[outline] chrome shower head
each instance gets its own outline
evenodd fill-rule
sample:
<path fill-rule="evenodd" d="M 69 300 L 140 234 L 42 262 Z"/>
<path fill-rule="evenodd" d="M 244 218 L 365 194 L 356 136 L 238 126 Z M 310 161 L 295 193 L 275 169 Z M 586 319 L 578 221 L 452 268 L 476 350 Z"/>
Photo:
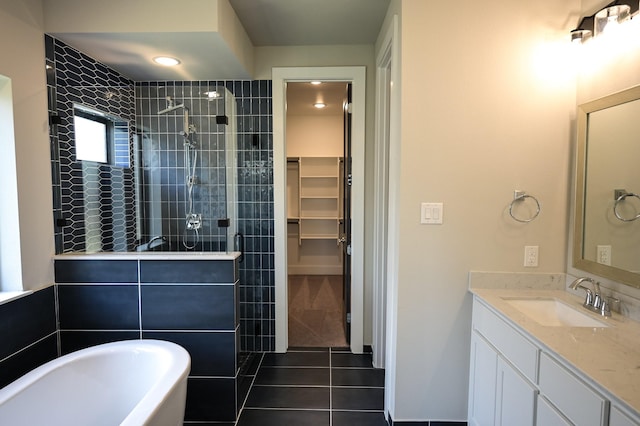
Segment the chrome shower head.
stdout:
<path fill-rule="evenodd" d="M 167 102 L 167 108 L 164 109 L 158 112 L 159 115 L 174 111 L 180 108 L 184 108 L 184 104 L 174 105 L 174 101 L 171 96 L 167 96 L 166 98 Z"/>

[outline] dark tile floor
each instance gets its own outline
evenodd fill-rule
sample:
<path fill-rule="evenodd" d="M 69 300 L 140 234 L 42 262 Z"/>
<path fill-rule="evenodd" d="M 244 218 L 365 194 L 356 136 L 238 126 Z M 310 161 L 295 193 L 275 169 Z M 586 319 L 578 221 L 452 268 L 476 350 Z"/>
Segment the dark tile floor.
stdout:
<path fill-rule="evenodd" d="M 291 349 L 285 354 L 267 353 L 263 355 L 236 426 L 272 426 L 279 425 L 330 426 L 387 426 L 383 412 L 384 384 L 384 370 L 372 368 L 371 354 L 357 355 L 351 354 L 348 349 L 324 348 Z"/>

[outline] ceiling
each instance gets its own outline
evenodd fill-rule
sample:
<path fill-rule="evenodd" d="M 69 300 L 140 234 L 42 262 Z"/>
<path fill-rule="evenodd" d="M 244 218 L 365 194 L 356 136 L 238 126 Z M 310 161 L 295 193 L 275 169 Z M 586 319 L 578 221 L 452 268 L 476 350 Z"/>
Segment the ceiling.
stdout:
<path fill-rule="evenodd" d="M 287 115 L 343 115 L 343 104 L 346 98 L 346 83 L 334 82 L 324 82 L 318 85 L 314 85 L 309 82 L 287 83 Z M 326 108 L 318 109 L 312 105 L 317 102 L 321 102 L 326 104 Z"/>
<path fill-rule="evenodd" d="M 192 30 L 182 22 L 178 25 L 169 19 L 166 32 L 155 30 L 145 31 L 134 24 L 123 30 L 127 26 L 118 21 L 117 11 L 106 3 L 83 3 L 87 0 L 45 0 L 45 17 L 52 23 L 48 33 L 136 81 L 171 80 L 207 80 L 250 79 L 252 70 L 247 70 L 219 34 L 214 31 Z M 375 43 L 389 4 L 389 0 L 228 0 L 254 47 L 271 46 L 348 45 Z M 169 12 L 162 9 L 144 7 L 144 12 L 149 22 L 165 22 Z M 177 67 L 160 67 L 152 62 L 151 58 L 164 55 L 177 57 L 183 62 Z M 125 15 L 124 21 L 138 18 Z M 137 15 L 140 11 L 136 9 L 132 14 Z"/>
<path fill-rule="evenodd" d="M 374 44 L 389 5 L 389 0 L 229 0 L 252 42 L 254 46 L 292 46 L 358 44 Z"/>
<path fill-rule="evenodd" d="M 218 33 L 213 31 L 187 31 L 170 25 L 167 32 L 135 32 L 119 30 L 117 24 L 111 25 L 110 8 L 94 11 L 88 9 L 77 15 L 70 15 L 68 8 L 81 8 L 83 0 L 45 0 L 45 12 L 57 26 L 50 34 L 135 81 L 196 80 L 231 80 L 252 79 L 251 75 Z M 273 46 L 356 45 L 375 43 L 389 5 L 389 0 L 228 0 L 254 47 Z M 346 84 L 333 82 L 314 85 L 307 83 L 289 83 L 287 91 L 287 112 L 294 115 L 342 115 Z M 149 59 L 162 54 L 179 57 L 182 62 L 178 67 L 160 67 Z M 157 9 L 148 13 L 147 19 L 165 19 L 166 12 Z M 316 109 L 312 104 L 321 100 L 327 104 L 326 108 Z M 88 22 L 84 28 L 77 30 L 78 18 Z M 95 23 L 85 17 L 94 15 Z"/>

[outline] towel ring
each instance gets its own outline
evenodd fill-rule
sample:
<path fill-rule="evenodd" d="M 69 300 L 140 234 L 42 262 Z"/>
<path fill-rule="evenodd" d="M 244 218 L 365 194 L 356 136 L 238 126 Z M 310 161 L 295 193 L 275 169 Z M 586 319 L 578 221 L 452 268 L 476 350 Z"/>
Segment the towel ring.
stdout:
<path fill-rule="evenodd" d="M 632 222 L 640 218 L 640 213 L 634 217 L 630 218 L 624 218 L 619 214 L 618 210 L 618 205 L 628 197 L 634 197 L 640 199 L 640 195 L 633 193 L 626 192 L 626 190 L 615 190 L 614 194 L 615 196 L 615 201 L 613 209 L 615 215 L 618 220 L 625 222 Z"/>
<path fill-rule="evenodd" d="M 524 192 L 515 190 L 514 193 L 514 198 L 509 206 L 509 213 L 512 218 L 517 221 L 523 223 L 527 223 L 533 221 L 539 214 L 541 210 L 540 204 L 538 200 L 533 196 L 529 195 Z M 531 198 L 536 204 L 536 211 L 530 218 L 526 219 L 522 219 L 515 216 L 513 212 L 513 207 L 516 202 L 524 201 L 527 198 Z"/>

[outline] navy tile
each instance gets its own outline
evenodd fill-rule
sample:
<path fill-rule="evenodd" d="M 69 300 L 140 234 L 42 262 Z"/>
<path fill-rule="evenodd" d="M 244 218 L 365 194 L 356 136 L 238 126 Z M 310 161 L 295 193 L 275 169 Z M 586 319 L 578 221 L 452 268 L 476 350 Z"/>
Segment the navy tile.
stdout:
<path fill-rule="evenodd" d="M 140 262 L 140 268 L 141 282 L 146 283 L 229 283 L 233 284 L 235 281 L 235 262 L 231 260 L 221 261 L 202 261 L 198 260 L 186 261 L 175 261 L 145 260 Z"/>
<path fill-rule="evenodd" d="M 54 334 L 0 362 L 0 388 L 17 379 L 28 372 L 47 362 L 57 358 L 57 336 Z"/>
<path fill-rule="evenodd" d="M 60 329 L 85 330 L 89 329 L 102 330 L 124 330 L 139 329 L 138 304 L 138 286 L 132 285 L 58 285 Z"/>
<path fill-rule="evenodd" d="M 372 387 L 384 387 L 384 370 L 380 369 L 349 368 L 332 368 L 332 385 L 337 386 L 349 386 Z"/>
<path fill-rule="evenodd" d="M 54 287 L 49 287 L 1 305 L 0 306 L 0 349 L 0 360 L 50 334 L 56 331 L 56 324 Z"/>
<path fill-rule="evenodd" d="M 343 410 L 383 410 L 384 402 L 384 389 L 378 388 L 334 388 L 332 390 L 332 403 L 334 409 Z"/>
<path fill-rule="evenodd" d="M 329 354 L 324 352 L 289 352 L 285 353 L 266 353 L 263 360 L 263 366 L 290 366 L 319 367 L 329 367 Z"/>
<path fill-rule="evenodd" d="M 89 331 L 66 331 L 64 330 L 60 332 L 61 347 L 61 351 L 63 355 L 82 349 L 100 344 L 125 340 L 134 340 L 140 338 L 140 331 L 97 331 L 93 330 Z"/>
<path fill-rule="evenodd" d="M 331 363 L 332 367 L 361 367 L 372 368 L 372 355 L 370 354 L 335 353 L 332 349 Z"/>
<path fill-rule="evenodd" d="M 144 330 L 235 330 L 235 290 L 233 285 L 162 285 L 158 286 L 150 285 L 141 286 L 142 325 Z"/>
<path fill-rule="evenodd" d="M 190 376 L 218 376 L 235 377 L 236 369 L 235 333 L 231 332 L 144 332 L 142 337 L 152 339 L 167 340 L 178 344 L 186 349 L 189 353 L 191 357 L 191 369 Z"/>
<path fill-rule="evenodd" d="M 188 378 L 187 399 L 185 413 L 185 421 L 235 421 L 236 417 L 235 384 L 235 380 L 223 378 Z"/>
<path fill-rule="evenodd" d="M 55 260 L 55 283 L 137 283 L 138 279 L 138 270 L 137 261 L 119 260 Z"/>
<path fill-rule="evenodd" d="M 275 410 L 253 409 L 244 409 L 238 421 L 237 426 L 274 426 L 293 425 L 316 426 L 330 426 L 330 415 L 329 411 L 298 410 Z"/>
<path fill-rule="evenodd" d="M 267 367 L 261 367 L 256 377 L 255 384 L 272 385 L 313 385 L 328 386 L 330 382 L 330 370 L 327 368 L 311 368 L 289 367 L 285 368 Z"/>
<path fill-rule="evenodd" d="M 383 412 L 374 412 L 352 411 L 333 411 L 332 416 L 332 426 L 387 426 L 387 422 L 384 416 Z"/>
<path fill-rule="evenodd" d="M 251 390 L 248 398 L 245 407 L 258 408 L 279 408 L 302 409 L 330 409 L 330 389 L 327 387 L 306 387 L 266 386 L 254 385 Z"/>
<path fill-rule="evenodd" d="M 430 423 L 429 421 L 429 426 L 467 426 L 468 422 L 452 421 L 431 421 Z"/>

